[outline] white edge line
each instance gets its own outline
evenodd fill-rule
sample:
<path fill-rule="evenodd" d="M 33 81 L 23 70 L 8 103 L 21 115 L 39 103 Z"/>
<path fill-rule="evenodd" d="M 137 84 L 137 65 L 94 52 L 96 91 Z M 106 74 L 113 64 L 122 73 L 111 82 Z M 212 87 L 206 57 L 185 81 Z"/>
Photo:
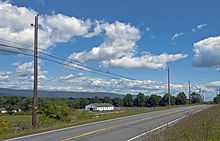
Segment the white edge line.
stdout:
<path fill-rule="evenodd" d="M 184 118 L 186 117 L 184 116 L 181 117 L 169 122 L 155 128 L 141 134 L 127 140 L 127 141 L 131 141 L 141 137 L 145 135 L 153 132 L 160 129 L 175 123 Z"/>
<path fill-rule="evenodd" d="M 134 117 L 142 115 L 148 114 L 152 112 L 160 112 L 160 110 L 159 111 L 153 111 L 145 113 L 138 114 L 129 116 L 121 117 L 112 119 L 106 120 L 95 122 L 93 122 L 85 124 L 73 126 L 59 129 L 52 130 L 44 132 L 34 134 L 23 136 L 18 137 L 4 140 L 2 141 L 15 141 L 15 140 L 27 138 L 36 136 L 43 135 L 55 132 L 63 131 L 65 130 L 72 129 L 80 127 L 88 126 L 89 125 L 93 125 L 101 123 L 113 121 L 121 119 L 126 119 L 132 117 Z M 171 110 L 177 108 L 172 108 L 170 109 L 164 109 L 167 110 Z M 185 108 L 183 107 L 177 107 L 178 110 L 178 108 Z M 185 109 L 187 107 L 186 105 Z M 163 110 L 161 110 L 161 111 L 165 111 Z M 193 107 L 195 106 L 190 106 Z"/>
<path fill-rule="evenodd" d="M 131 141 L 141 137 L 145 135 L 153 132 L 160 129 L 170 125 L 176 123 L 180 120 L 186 117 L 187 116 L 183 116 L 181 117 L 169 122 L 155 128 L 141 134 L 127 140 L 127 141 Z M 201 109 L 196 111 L 193 113 L 197 113 L 203 110 Z"/>
<path fill-rule="evenodd" d="M 112 119 L 106 120 L 95 122 L 93 122 L 85 124 L 73 126 L 59 129 L 52 130 L 44 132 L 33 134 L 19 137 L 3 140 L 6 141 L 12 141 L 20 139 L 24 139 L 25 138 L 37 136 L 51 133 L 56 132 L 62 131 L 70 129 L 79 128 L 77 127 L 82 127 L 90 125 L 93 125 L 101 123 L 113 121 L 121 119 L 125 119 L 129 118 L 143 115 L 151 113 L 152 112 L 146 112 L 148 113 L 143 113 L 129 116 L 121 117 Z M 151 111 L 154 112 L 159 112 L 157 111 Z M 171 109 L 167 109 L 165 110 L 169 110 Z M 181 106 L 180 108 L 182 108 Z"/>

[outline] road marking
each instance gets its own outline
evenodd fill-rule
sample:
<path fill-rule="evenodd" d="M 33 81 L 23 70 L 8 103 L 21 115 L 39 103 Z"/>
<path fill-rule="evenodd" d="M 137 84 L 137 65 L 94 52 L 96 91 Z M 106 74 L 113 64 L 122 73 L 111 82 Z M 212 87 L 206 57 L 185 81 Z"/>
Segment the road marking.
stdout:
<path fill-rule="evenodd" d="M 134 137 L 127 140 L 128 141 L 132 141 L 145 135 L 153 132 L 157 130 L 168 126 L 177 122 L 185 117 L 186 116 L 183 116 L 167 123 L 157 127 L 148 131 Z"/>
<path fill-rule="evenodd" d="M 127 119 L 132 117 L 136 117 L 152 113 L 164 111 L 168 110 L 169 112 L 169 110 L 178 109 L 187 108 L 187 110 L 189 110 L 188 108 L 191 107 L 192 108 L 196 106 L 188 106 L 190 107 L 186 106 L 188 107 L 181 107 L 168 109 L 159 111 L 153 111 L 145 113 L 141 113 L 141 114 L 134 115 L 123 117 L 116 118 L 112 119 L 106 120 L 95 122 L 85 124 L 73 126 L 60 129 L 52 130 L 45 132 L 38 133 L 24 136 L 13 138 L 5 140 L 3 141 L 15 141 L 21 139 L 23 139 L 36 136 L 43 135 L 56 132 L 63 131 L 70 129 L 79 128 L 77 127 L 82 127 L 90 125 L 95 125 L 101 123 L 109 122 L 122 119 Z"/>
<path fill-rule="evenodd" d="M 79 138 L 86 136 L 87 136 L 98 133 L 99 132 L 105 131 L 111 129 L 109 128 L 102 128 L 104 129 L 99 129 L 97 130 L 84 133 L 83 133 L 79 135 L 68 138 L 61 140 L 62 141 L 67 141 Z"/>
<path fill-rule="evenodd" d="M 143 118 L 143 119 L 131 122 L 127 124 L 118 125 L 107 128 L 104 128 L 93 131 L 82 133 L 79 135 L 74 136 L 69 138 L 63 139 L 60 141 L 67 141 L 80 138 L 83 137 L 95 134 L 100 132 L 104 132 L 112 129 L 121 127 L 130 125 L 135 124 L 137 124 L 146 120 L 153 119 L 153 117 L 146 117 L 148 118 Z"/>
<path fill-rule="evenodd" d="M 78 135 L 68 138 L 61 140 L 62 141 L 69 141 L 75 139 L 76 139 L 87 136 L 98 133 L 99 132 L 104 132 L 108 130 L 111 130 L 112 129 L 121 127 L 131 125 L 140 123 L 147 120 L 152 119 L 159 117 L 161 117 L 160 115 L 158 116 L 149 117 L 138 120 L 131 122 L 130 122 L 127 124 L 118 125 L 107 128 L 104 128 L 93 131 L 82 133 L 79 135 Z M 166 127 L 167 126 L 171 124 L 175 121 L 177 121 L 175 120 L 173 121 L 172 121 L 168 123 L 166 123 Z M 171 114 L 169 113 L 174 113 L 172 112 L 162 115 L 165 116 Z M 155 128 L 154 130 L 153 128 L 153 131 L 150 132 L 156 131 L 155 130 L 155 129 L 157 130 L 157 128 Z M 185 110 L 183 111 L 179 111 L 181 112 L 185 112 Z M 160 128 L 162 128 L 161 126 Z"/>
<path fill-rule="evenodd" d="M 127 119 L 132 117 L 136 117 L 152 113 L 152 112 L 156 113 L 154 112 L 159 112 L 169 110 L 184 108 L 189 108 L 187 107 L 177 107 L 179 108 L 164 109 L 166 110 L 157 111 L 153 111 L 145 113 L 144 113 L 133 115 L 122 117 L 111 119 L 101 121 L 88 123 L 87 124 L 77 125 L 69 127 L 58 129 L 48 131 L 34 134 L 24 136 L 8 139 L 3 141 L 15 141 L 15 140 L 27 138 L 36 136 L 43 135 L 55 132 L 63 131 L 65 130 L 72 129 L 80 127 L 82 127 L 90 125 L 95 125 L 100 123 L 109 122 L 122 119 Z M 192 107 L 194 107 L 193 105 Z"/>
<path fill-rule="evenodd" d="M 8 139 L 3 141 L 15 141 L 15 140 L 27 138 L 36 136 L 43 135 L 55 132 L 63 131 L 65 130 L 72 129 L 80 127 L 88 126 L 89 125 L 95 125 L 100 123 L 109 122 L 117 120 L 130 118 L 133 117 L 137 117 L 139 116 L 148 114 L 154 112 L 161 112 L 159 111 L 153 111 L 145 113 L 144 113 L 133 115 L 122 117 L 111 119 L 101 121 L 88 123 L 87 124 L 77 125 L 73 126 L 60 129 L 57 129 L 44 132 L 33 134 L 19 137 Z M 177 108 L 173 108 L 169 109 L 164 109 L 166 110 L 170 110 L 175 109 Z M 180 107 L 178 108 L 182 108 L 184 107 Z M 163 111 L 165 110 L 160 110 Z"/>
<path fill-rule="evenodd" d="M 132 141 L 143 136 L 153 132 L 160 129 L 168 126 L 176 123 L 180 120 L 186 117 L 186 116 L 187 115 L 183 116 L 174 120 L 164 124 L 155 128 L 141 134 L 127 140 L 128 141 Z M 194 111 L 193 114 L 196 113 L 200 112 L 201 111 L 203 110 L 201 109 Z"/>

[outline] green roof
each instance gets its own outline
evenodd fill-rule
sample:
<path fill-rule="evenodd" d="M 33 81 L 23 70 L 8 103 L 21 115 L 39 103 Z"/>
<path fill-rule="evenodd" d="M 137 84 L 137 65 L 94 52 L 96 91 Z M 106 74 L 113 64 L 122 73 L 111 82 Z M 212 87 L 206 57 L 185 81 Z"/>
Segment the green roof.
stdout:
<path fill-rule="evenodd" d="M 97 107 L 112 107 L 113 105 L 109 103 L 92 103 Z"/>

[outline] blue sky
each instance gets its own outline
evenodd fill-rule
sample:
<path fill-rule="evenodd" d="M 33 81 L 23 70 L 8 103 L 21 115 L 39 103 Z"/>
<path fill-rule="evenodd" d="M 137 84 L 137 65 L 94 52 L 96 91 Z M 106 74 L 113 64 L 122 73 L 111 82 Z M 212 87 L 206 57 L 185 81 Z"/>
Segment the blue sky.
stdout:
<path fill-rule="evenodd" d="M 90 1 L 82 0 L 76 0 L 72 1 L 66 0 L 59 1 L 41 0 L 35 0 L 31 1 L 25 0 L 15 0 L 1 3 L 1 5 L 9 5 L 13 6 L 3 6 L 2 11 L 8 9 L 18 9 L 16 10 L 9 10 L 7 18 L 2 14 L 0 17 L 5 21 L 0 27 L 4 33 L 0 34 L 0 39 L 12 40 L 23 43 L 31 44 L 32 42 L 27 25 L 28 22 L 32 23 L 30 14 L 39 13 L 42 18 L 42 37 L 39 42 L 44 42 L 41 47 L 47 52 L 66 58 L 74 59 L 81 62 L 86 65 L 116 73 L 122 74 L 142 81 L 152 81 L 158 84 L 164 92 L 165 87 L 161 83 L 166 83 L 166 67 L 169 63 L 171 70 L 171 76 L 175 91 L 179 91 L 179 85 L 183 85 L 180 90 L 185 90 L 187 81 L 191 80 L 194 84 L 209 90 L 220 86 L 219 75 L 220 57 L 217 56 L 220 51 L 220 41 L 219 37 L 220 31 L 219 8 L 220 2 L 216 1 L 203 1 L 199 0 L 189 1 L 151 1 L 141 0 L 137 1 L 127 0 L 126 2 L 122 0 L 113 0 L 109 1 L 97 0 Z M 19 65 L 22 71 L 29 69 L 22 67 L 29 62 L 29 67 L 31 66 L 31 59 L 20 55 L 7 55 L 0 53 L 0 71 L 3 79 L 1 83 L 3 87 L 7 87 L 7 83 L 19 88 L 23 87 L 12 84 L 11 80 L 17 79 L 19 71 Z M 64 66 L 56 65 L 42 60 L 40 66 L 42 77 L 48 78 L 45 84 L 61 85 L 57 82 L 50 81 L 60 77 L 71 76 L 75 79 L 78 75 L 81 78 L 93 77 L 91 79 L 108 79 L 101 76 L 76 70 L 72 71 L 67 70 Z M 141 90 L 148 92 L 152 90 L 136 84 L 130 85 L 128 92 L 136 88 L 135 92 Z M 98 91 L 109 91 L 107 87 L 96 85 Z M 74 84 L 69 80 L 64 83 L 70 87 Z M 99 52 L 95 54 L 93 48 L 98 48 Z M 23 38 L 20 31 L 26 31 Z M 85 86 L 93 87 L 90 82 Z M 7 36 L 4 29 L 9 29 Z M 22 11 L 20 18 L 16 18 L 19 14 Z M 100 31 L 95 32 L 98 26 Z M 84 84 L 81 89 L 86 89 Z M 24 11 L 19 8 L 24 7 Z M 20 35 L 20 37 L 15 37 L 15 35 Z M 160 92 L 158 88 L 155 92 Z M 106 84 L 100 80 L 100 83 Z M 119 87 L 114 90 L 118 91 Z M 140 83 L 143 85 L 148 83 Z M 154 83 L 148 85 L 155 85 Z M 17 20 L 19 21 L 13 24 Z M 31 70 L 29 75 L 31 76 Z"/>

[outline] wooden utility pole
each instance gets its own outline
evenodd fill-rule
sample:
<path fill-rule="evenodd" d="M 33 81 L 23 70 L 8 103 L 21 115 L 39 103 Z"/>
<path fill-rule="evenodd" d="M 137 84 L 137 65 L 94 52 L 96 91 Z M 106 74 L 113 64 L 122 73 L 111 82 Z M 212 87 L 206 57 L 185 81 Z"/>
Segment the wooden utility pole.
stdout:
<path fill-rule="evenodd" d="M 170 69 L 168 65 L 168 70 L 167 71 L 168 75 L 167 73 L 168 77 L 168 87 L 169 101 L 169 105 L 171 105 L 171 100 L 170 95 L 171 97 L 170 90 Z"/>
<path fill-rule="evenodd" d="M 36 15 L 35 18 L 35 24 L 33 25 L 34 27 L 34 78 L 33 91 L 32 108 L 32 128 L 37 128 L 38 121 L 37 117 L 38 103 L 38 15 Z"/>
<path fill-rule="evenodd" d="M 189 95 L 188 93 L 189 97 L 189 105 L 191 102 L 191 82 L 189 80 L 188 83 L 189 87 L 188 85 L 189 89 L 188 87 L 189 91 Z"/>

